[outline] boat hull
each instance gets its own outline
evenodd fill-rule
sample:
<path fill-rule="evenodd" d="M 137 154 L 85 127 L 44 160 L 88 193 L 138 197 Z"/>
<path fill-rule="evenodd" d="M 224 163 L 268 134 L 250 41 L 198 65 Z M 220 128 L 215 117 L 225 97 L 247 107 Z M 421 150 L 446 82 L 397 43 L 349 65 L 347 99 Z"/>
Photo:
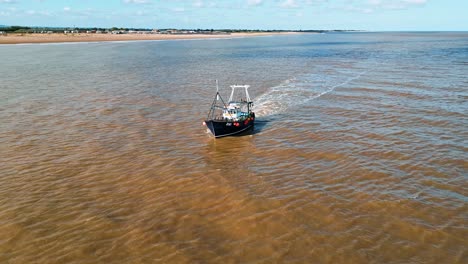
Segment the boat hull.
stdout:
<path fill-rule="evenodd" d="M 239 135 L 243 133 L 251 130 L 254 126 L 254 118 L 250 118 L 243 121 L 235 121 L 213 120 L 206 120 L 205 123 L 207 127 L 214 137 L 218 138 L 222 137 Z"/>

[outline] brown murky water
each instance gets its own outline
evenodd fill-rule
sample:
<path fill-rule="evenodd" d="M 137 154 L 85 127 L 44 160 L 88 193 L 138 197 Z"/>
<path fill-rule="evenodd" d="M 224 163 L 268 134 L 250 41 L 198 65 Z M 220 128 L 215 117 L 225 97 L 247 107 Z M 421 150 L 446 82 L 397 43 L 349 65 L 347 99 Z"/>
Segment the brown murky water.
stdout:
<path fill-rule="evenodd" d="M 221 40 L 2 46 L 0 52 L 0 263 L 454 263 L 468 263 L 468 154 L 468 78 L 468 33 L 357 33 L 289 36 Z M 254 135 L 213 140 L 201 125 L 215 92 L 214 78 L 226 87 L 234 83 L 250 83 L 258 117 Z"/>

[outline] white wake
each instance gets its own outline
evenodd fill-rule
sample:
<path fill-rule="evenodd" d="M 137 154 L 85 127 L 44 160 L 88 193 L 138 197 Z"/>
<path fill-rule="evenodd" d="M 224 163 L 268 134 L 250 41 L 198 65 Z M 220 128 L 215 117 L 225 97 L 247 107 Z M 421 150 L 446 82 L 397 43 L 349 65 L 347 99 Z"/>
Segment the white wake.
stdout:
<path fill-rule="evenodd" d="M 341 72 L 326 73 L 305 75 L 290 79 L 285 81 L 279 85 L 271 88 L 265 93 L 254 99 L 255 105 L 254 110 L 257 116 L 262 117 L 276 114 L 284 112 L 291 108 L 305 104 L 311 100 L 318 98 L 326 94 L 333 92 L 336 88 L 344 86 L 359 78 L 369 71 L 363 71 L 358 73 L 341 71 Z"/>

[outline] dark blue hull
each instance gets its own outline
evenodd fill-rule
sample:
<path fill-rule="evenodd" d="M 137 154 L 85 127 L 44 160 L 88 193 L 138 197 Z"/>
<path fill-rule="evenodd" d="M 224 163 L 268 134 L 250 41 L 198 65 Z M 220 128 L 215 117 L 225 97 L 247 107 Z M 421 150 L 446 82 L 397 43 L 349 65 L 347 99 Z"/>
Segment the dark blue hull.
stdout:
<path fill-rule="evenodd" d="M 250 118 L 243 121 L 236 121 L 238 122 L 219 120 L 206 120 L 205 123 L 207 127 L 210 131 L 216 138 L 228 136 L 232 136 L 239 135 L 243 133 L 251 130 L 254 126 L 254 118 Z"/>

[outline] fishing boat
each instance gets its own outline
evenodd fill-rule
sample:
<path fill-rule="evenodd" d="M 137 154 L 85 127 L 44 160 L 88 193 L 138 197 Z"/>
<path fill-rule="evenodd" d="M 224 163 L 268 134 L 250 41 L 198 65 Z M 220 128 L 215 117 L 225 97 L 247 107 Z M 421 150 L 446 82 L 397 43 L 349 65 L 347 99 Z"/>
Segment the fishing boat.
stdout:
<path fill-rule="evenodd" d="M 253 104 L 248 92 L 249 85 L 231 85 L 231 94 L 227 103 L 223 100 L 219 92 L 217 84 L 217 91 L 214 99 L 209 111 L 207 118 L 203 123 L 215 138 L 239 135 L 249 131 L 254 127 L 255 114 L 252 110 Z"/>

